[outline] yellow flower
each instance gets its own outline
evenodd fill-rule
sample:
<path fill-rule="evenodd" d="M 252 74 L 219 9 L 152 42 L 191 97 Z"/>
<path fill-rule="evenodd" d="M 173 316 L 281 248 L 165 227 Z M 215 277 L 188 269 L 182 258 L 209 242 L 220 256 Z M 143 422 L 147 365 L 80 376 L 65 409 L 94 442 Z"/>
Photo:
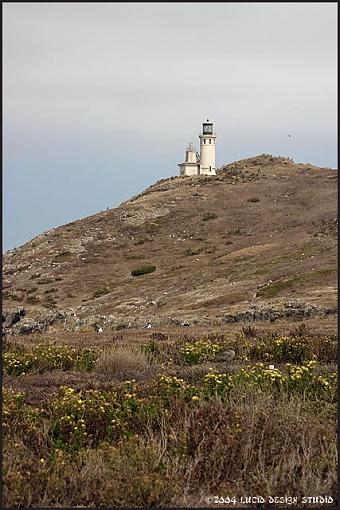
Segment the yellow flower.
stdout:
<path fill-rule="evenodd" d="M 192 398 L 193 401 L 196 401 L 201 399 L 197 396 L 195 394 Z"/>

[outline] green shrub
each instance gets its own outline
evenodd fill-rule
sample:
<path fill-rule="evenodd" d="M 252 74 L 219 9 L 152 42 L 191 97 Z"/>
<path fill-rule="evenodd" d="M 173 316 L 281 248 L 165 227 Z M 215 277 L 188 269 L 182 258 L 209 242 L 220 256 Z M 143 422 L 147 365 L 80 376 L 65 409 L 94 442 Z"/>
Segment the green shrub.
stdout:
<path fill-rule="evenodd" d="M 217 215 L 218 214 L 209 212 L 204 214 L 202 219 L 204 220 L 202 221 L 206 221 L 217 218 Z"/>
<path fill-rule="evenodd" d="M 192 256 L 200 254 L 203 250 L 203 248 L 199 248 L 195 249 L 191 248 L 188 248 L 184 253 L 185 256 Z"/>
<path fill-rule="evenodd" d="M 134 276 L 139 276 L 150 273 L 154 272 L 156 269 L 156 267 L 152 265 L 144 265 L 146 266 L 141 266 L 131 271 L 131 275 Z"/>
<path fill-rule="evenodd" d="M 107 284 L 108 285 L 103 285 L 99 287 L 95 290 L 93 294 L 93 298 L 97 298 L 107 294 L 111 292 L 110 286 Z"/>

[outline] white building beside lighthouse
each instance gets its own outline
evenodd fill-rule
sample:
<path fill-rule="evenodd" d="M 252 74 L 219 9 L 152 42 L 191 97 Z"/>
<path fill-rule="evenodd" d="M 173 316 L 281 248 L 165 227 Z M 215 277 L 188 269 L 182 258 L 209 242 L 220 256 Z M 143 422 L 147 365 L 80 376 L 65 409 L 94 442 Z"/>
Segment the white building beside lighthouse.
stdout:
<path fill-rule="evenodd" d="M 213 123 L 208 120 L 203 123 L 202 132 L 199 136 L 200 142 L 200 154 L 197 154 L 191 142 L 186 150 L 186 155 L 185 162 L 179 164 L 180 172 L 180 176 L 191 175 L 216 175 L 216 135 L 213 129 Z"/>

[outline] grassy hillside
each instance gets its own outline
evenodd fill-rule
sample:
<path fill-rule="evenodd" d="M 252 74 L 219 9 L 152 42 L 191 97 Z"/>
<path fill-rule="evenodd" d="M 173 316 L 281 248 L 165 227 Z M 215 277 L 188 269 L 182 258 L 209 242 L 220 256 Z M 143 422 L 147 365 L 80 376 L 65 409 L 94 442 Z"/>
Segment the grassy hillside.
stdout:
<path fill-rule="evenodd" d="M 25 307 L 28 318 L 52 310 L 68 309 L 79 319 L 106 316 L 113 327 L 118 325 L 169 324 L 171 319 L 197 324 L 223 324 L 225 313 L 234 313 L 270 302 L 277 307 L 294 298 L 320 306 L 336 306 L 336 193 L 337 171 L 293 163 L 290 159 L 259 156 L 222 167 L 217 177 L 175 177 L 158 182 L 136 197 L 118 207 L 46 232 L 18 249 L 7 253 L 4 260 L 4 290 L 5 308 Z M 152 267 L 151 271 L 144 272 L 144 267 Z"/>
<path fill-rule="evenodd" d="M 46 232 L 4 256 L 3 367 L 3 507 L 175 507 L 248 508 L 270 504 L 271 508 L 337 507 L 336 413 L 337 409 L 336 206 L 336 170 L 293 163 L 290 159 L 263 155 L 226 165 L 215 177 L 178 177 L 162 180 L 118 207 Z M 295 501 L 269 500 L 286 495 Z M 262 499 L 251 502 L 243 497 L 257 495 Z M 234 359 L 226 356 L 233 349 Z"/>

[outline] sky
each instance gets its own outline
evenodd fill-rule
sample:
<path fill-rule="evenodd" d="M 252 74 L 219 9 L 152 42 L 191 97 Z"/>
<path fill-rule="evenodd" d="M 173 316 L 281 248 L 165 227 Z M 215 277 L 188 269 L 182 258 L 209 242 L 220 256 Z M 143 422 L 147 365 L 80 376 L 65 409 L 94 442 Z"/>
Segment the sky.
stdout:
<path fill-rule="evenodd" d="M 217 166 L 263 153 L 291 157 L 293 161 L 337 168 L 337 3 L 331 3 L 80 3 L 34 3 L 4 2 L 3 10 L 3 251 L 17 247 L 46 230 L 118 205 L 156 181 L 180 173 L 177 165 L 183 161 L 188 142 L 193 142 L 198 150 L 198 138 L 202 122 L 208 118 L 213 122 L 217 134 L 216 151 Z"/>

